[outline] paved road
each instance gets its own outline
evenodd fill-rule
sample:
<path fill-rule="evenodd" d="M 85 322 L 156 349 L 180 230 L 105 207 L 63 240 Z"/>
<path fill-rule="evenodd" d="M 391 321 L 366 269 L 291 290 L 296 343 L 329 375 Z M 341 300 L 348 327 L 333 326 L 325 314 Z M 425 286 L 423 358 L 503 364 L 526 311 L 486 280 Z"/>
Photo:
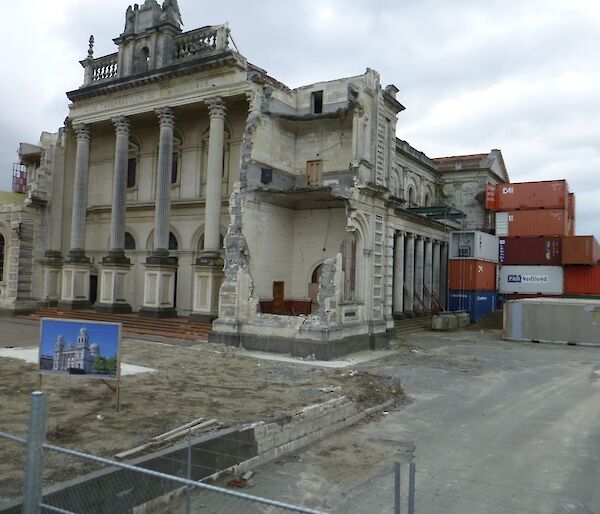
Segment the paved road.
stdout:
<path fill-rule="evenodd" d="M 332 436 L 318 445 L 260 469 L 250 493 L 318 507 L 337 513 L 391 513 L 393 502 L 392 462 L 414 459 L 417 466 L 417 488 L 416 511 L 421 514 L 600 513 L 600 349 L 500 342 L 496 333 L 463 332 L 443 335 L 421 334 L 409 340 L 415 347 L 396 356 L 360 366 L 364 369 L 401 377 L 407 391 L 414 400 L 410 405 L 370 423 L 365 423 Z"/>

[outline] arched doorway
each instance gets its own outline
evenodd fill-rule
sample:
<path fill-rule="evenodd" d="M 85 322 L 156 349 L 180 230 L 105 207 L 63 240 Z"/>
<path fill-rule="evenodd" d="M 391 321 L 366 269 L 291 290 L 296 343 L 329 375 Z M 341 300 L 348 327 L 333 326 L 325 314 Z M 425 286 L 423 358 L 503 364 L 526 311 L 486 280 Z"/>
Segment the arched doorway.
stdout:
<path fill-rule="evenodd" d="M 323 264 L 322 263 L 315 267 L 312 274 L 310 282 L 308 288 L 308 296 L 311 300 L 311 313 L 316 311 L 318 308 L 318 299 L 319 281 L 322 268 Z"/>

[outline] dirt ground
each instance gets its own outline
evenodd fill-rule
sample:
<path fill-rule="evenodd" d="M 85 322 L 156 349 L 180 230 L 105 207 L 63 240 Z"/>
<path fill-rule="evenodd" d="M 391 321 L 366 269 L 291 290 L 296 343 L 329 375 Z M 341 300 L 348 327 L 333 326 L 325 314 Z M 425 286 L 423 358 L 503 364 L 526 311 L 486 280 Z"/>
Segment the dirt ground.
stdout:
<path fill-rule="evenodd" d="M 122 377 L 121 412 L 115 412 L 112 391 L 101 381 L 76 377 L 43 375 L 43 389 L 48 399 L 48 440 L 53 444 L 111 458 L 117 453 L 148 442 L 151 438 L 197 418 L 217 418 L 224 426 L 269 419 L 281 412 L 292 412 L 304 406 L 328 400 L 336 396 L 345 395 L 359 402 L 365 407 L 393 398 L 402 400 L 403 391 L 398 379 L 375 376 L 365 372 L 351 373 L 349 368 L 333 369 L 249 358 L 236 349 L 205 343 L 163 343 L 124 338 L 122 349 L 122 360 L 127 363 L 153 368 L 156 372 Z M 26 438 L 29 411 L 30 394 L 37 386 L 37 366 L 20 360 L 0 358 L 0 431 Z M 20 494 L 25 452 L 17 445 L 0 440 L 0 503 Z M 55 457 L 46 461 L 45 485 L 65 480 L 90 469 L 82 464 Z M 6 322 L 0 321 L 0 331 Z M 324 393 L 321 388 L 334 391 Z M 31 326 L 23 330 L 31 332 Z"/>

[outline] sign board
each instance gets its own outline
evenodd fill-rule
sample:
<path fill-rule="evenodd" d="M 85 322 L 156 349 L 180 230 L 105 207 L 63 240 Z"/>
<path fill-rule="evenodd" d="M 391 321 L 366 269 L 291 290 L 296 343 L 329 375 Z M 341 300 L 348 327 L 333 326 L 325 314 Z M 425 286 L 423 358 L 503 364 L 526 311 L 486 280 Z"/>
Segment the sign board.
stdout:
<path fill-rule="evenodd" d="M 39 373 L 45 373 L 75 375 L 91 378 L 109 379 L 118 380 L 120 373 L 120 357 L 121 323 L 113 323 L 43 318 L 41 322 L 40 334 Z"/>

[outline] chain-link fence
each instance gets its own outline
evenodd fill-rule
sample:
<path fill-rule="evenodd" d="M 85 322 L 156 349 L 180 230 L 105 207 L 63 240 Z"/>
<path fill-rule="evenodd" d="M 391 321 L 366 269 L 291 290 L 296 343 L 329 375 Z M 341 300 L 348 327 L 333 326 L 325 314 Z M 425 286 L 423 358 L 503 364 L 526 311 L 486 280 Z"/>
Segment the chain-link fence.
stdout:
<path fill-rule="evenodd" d="M 32 413 L 27 439 L 0 432 L 0 454 L 14 462 L 14 472 L 0 479 L 0 514 L 27 514 L 51 512 L 78 514 L 104 514 L 131 513 L 135 514 L 182 513 L 257 513 L 279 514 L 290 513 L 325 514 L 317 510 L 250 495 L 241 491 L 200 482 L 198 477 L 207 477 L 238 462 L 251 443 L 237 437 L 222 442 L 224 448 L 194 448 L 189 437 L 189 444 L 180 444 L 180 450 L 166 451 L 155 459 L 148 461 L 141 467 L 91 455 L 45 442 L 45 399 L 42 393 L 33 393 L 32 398 Z M 235 487 L 244 487 L 244 478 L 231 481 Z"/>

